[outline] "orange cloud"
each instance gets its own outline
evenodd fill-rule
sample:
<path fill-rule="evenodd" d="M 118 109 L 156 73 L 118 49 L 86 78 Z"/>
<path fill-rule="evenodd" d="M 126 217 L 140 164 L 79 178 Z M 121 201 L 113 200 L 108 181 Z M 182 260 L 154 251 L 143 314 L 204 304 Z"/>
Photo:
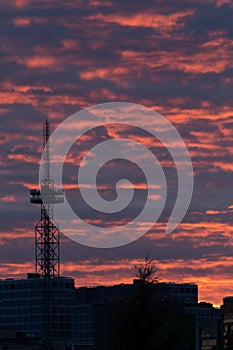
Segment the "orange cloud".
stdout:
<path fill-rule="evenodd" d="M 23 27 L 29 26 L 31 23 L 31 19 L 27 17 L 19 17 L 21 18 L 16 18 L 13 20 L 13 24 L 16 26 Z"/>
<path fill-rule="evenodd" d="M 56 63 L 56 61 L 54 57 L 48 57 L 50 56 L 44 57 L 39 57 L 33 56 L 35 57 L 27 57 L 23 60 L 19 59 L 17 59 L 21 65 L 22 64 L 23 64 L 30 68 L 48 68 L 55 67 Z"/>
<path fill-rule="evenodd" d="M 33 16 L 34 17 L 17 17 L 13 19 L 13 24 L 17 27 L 27 27 L 34 23 L 39 24 L 44 24 L 48 22 L 48 19 L 46 18 L 41 18 Z"/>
<path fill-rule="evenodd" d="M 227 68 L 229 68 L 233 66 L 231 59 L 231 56 L 229 48 L 229 43 L 221 44 L 220 43 L 216 44 L 218 48 L 210 45 L 210 47 L 206 46 L 199 47 L 196 52 L 195 52 L 190 55 L 186 53 L 184 49 L 178 49 L 174 51 L 172 56 L 165 51 L 151 51 L 147 53 L 129 50 L 125 50 L 121 52 L 122 58 L 125 63 L 130 62 L 136 64 L 137 67 L 141 67 L 143 65 L 151 69 L 160 68 L 165 66 L 171 70 L 178 70 L 184 72 L 196 74 L 203 74 L 212 72 L 217 73 L 221 73 Z M 222 52 L 221 59 L 219 59 L 219 53 L 220 47 Z"/>
<path fill-rule="evenodd" d="M 80 75 L 81 79 L 86 80 L 90 80 L 100 78 L 98 79 L 103 79 L 117 83 L 121 86 L 129 86 L 125 78 L 129 72 L 129 69 L 126 67 L 110 67 L 108 68 L 101 68 L 88 70 L 81 72 L 80 71 Z"/>
<path fill-rule="evenodd" d="M 228 267 L 231 272 L 233 265 L 232 258 L 223 256 L 208 260 L 207 258 L 197 259 L 192 259 L 162 260 L 164 261 L 155 260 L 155 265 L 157 269 L 157 274 L 161 282 L 192 283 L 197 283 L 199 287 L 199 301 L 207 301 L 212 303 L 217 306 L 222 303 L 222 298 L 226 296 L 233 295 L 233 290 L 231 273 L 224 272 L 224 268 Z M 97 259 L 85 260 L 75 263 L 71 261 L 62 264 L 62 276 L 75 276 L 76 287 L 85 286 L 112 285 L 120 283 L 132 283 L 133 278 L 135 278 L 135 272 L 134 265 L 140 264 L 143 260 L 139 259 L 122 259 L 117 261 L 111 260 L 103 261 Z M 1 263 L 1 278 L 6 278 L 10 276 L 20 278 L 24 278 L 28 272 L 34 271 L 34 261 L 24 263 L 12 264 Z M 9 234 L 5 233 L 5 237 L 11 238 Z M 209 270 L 208 275 L 204 270 Z"/>
<path fill-rule="evenodd" d="M 64 48 L 67 49 L 77 49 L 80 45 L 80 44 L 79 40 L 75 39 L 71 39 L 67 38 L 68 39 L 62 39 L 61 42 Z"/>
<path fill-rule="evenodd" d="M 9 203 L 13 203 L 17 201 L 14 195 L 7 195 L 5 196 L 0 198 L 1 203 L 2 202 Z"/>
<path fill-rule="evenodd" d="M 187 10 L 167 15 L 160 14 L 156 13 L 147 13 L 149 12 L 141 13 L 137 13 L 125 16 L 116 14 L 111 14 L 107 16 L 100 14 L 94 17 L 102 21 L 112 23 L 116 23 L 123 26 L 142 27 L 149 27 L 159 29 L 164 29 L 166 30 L 171 29 L 175 26 L 183 26 L 182 20 L 187 17 L 193 14 L 195 10 Z"/>
<path fill-rule="evenodd" d="M 217 306 L 222 304 L 222 298 L 226 296 L 233 295 L 233 287 L 231 281 L 231 276 L 223 273 L 224 266 L 229 266 L 230 269 L 233 264 L 231 258 L 222 257 L 215 260 L 200 259 L 196 260 L 188 259 L 181 259 L 170 261 L 163 261 L 155 260 L 155 263 L 160 281 L 182 283 L 196 283 L 199 287 L 199 301 L 207 301 L 212 303 Z M 124 259 L 117 261 L 109 261 L 105 264 L 97 260 L 88 261 L 88 260 L 79 263 L 78 265 L 71 262 L 68 262 L 63 265 L 63 272 L 68 275 L 80 276 L 76 278 L 76 286 L 87 286 L 110 285 L 121 283 L 132 283 L 133 278 L 135 278 L 135 272 L 134 265 L 143 262 L 139 259 Z M 202 272 L 209 268 L 212 272 L 210 275 Z M 190 269 L 190 272 L 185 272 L 186 267 Z"/>
<path fill-rule="evenodd" d="M 10 154 L 6 157 L 11 160 L 24 162 L 27 163 L 33 163 L 38 164 L 38 158 L 36 156 L 32 156 L 28 154 Z"/>

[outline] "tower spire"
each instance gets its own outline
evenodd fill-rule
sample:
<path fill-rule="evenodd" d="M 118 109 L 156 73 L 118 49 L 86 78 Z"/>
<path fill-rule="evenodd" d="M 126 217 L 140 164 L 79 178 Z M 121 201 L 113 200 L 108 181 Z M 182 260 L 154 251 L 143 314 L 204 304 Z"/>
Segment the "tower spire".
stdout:
<path fill-rule="evenodd" d="M 50 134 L 50 124 L 46 115 L 43 125 L 43 139 L 44 157 L 44 179 L 48 181 L 50 180 L 50 144 L 49 140 Z"/>

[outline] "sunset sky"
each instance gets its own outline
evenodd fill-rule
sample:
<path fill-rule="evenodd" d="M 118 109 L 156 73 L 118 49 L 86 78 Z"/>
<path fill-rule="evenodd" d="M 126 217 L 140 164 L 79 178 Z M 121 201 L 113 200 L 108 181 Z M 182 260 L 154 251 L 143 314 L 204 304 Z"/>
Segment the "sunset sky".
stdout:
<path fill-rule="evenodd" d="M 61 249 L 62 275 L 75 277 L 77 286 L 123 283 L 130 283 L 135 276 L 134 265 L 142 261 L 148 253 L 155 260 L 160 281 L 191 282 L 199 284 L 199 299 L 220 305 L 224 296 L 233 295 L 233 241 L 232 232 L 233 210 L 233 116 L 232 110 L 233 74 L 233 0 L 136 0 L 132 1 L 120 0 L 47 1 L 29 0 L 1 0 L 1 21 L 0 42 L 1 46 L 0 113 L 1 122 L 0 135 L 1 152 L 0 203 L 1 220 L 0 233 L 0 278 L 13 277 L 25 277 L 26 273 L 34 270 L 34 227 L 40 216 L 39 207 L 29 204 L 29 188 L 38 187 L 39 165 L 42 150 L 42 121 L 46 114 L 49 118 L 52 130 L 73 113 L 87 107 L 106 102 L 129 102 L 149 107 L 166 117 L 177 129 L 188 147 L 194 170 L 194 189 L 192 201 L 184 220 L 174 232 L 166 234 L 165 229 L 169 213 L 174 202 L 176 183 L 174 169 L 168 154 L 150 135 L 124 128 L 98 128 L 79 140 L 70 151 L 64 168 L 65 190 L 74 200 L 75 170 L 83 154 L 101 140 L 116 137 L 128 137 L 130 133 L 132 138 L 143 143 L 155 153 L 170 178 L 170 198 L 160 219 L 148 233 L 136 241 L 122 247 L 107 249 L 90 248 L 72 241 L 63 236 Z M 81 203 L 76 202 L 81 209 L 83 219 L 99 223 L 99 218 Z M 140 193 L 140 202 L 144 195 L 143 174 L 133 181 Z M 107 172 L 102 173 L 102 185 L 109 186 Z M 115 216 L 114 220 L 118 223 L 124 222 L 125 217 Z M 135 175 L 133 165 L 127 168 Z M 134 212 L 136 207 L 131 206 L 130 213 Z M 114 162 L 110 167 L 117 167 Z"/>

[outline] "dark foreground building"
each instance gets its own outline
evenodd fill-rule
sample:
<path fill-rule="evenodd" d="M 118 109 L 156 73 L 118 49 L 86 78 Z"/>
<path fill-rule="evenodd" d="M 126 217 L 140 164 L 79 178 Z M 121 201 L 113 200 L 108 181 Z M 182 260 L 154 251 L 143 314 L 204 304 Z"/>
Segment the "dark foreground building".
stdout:
<path fill-rule="evenodd" d="M 83 306 L 83 313 L 87 312 L 86 322 L 82 324 L 84 317 L 80 318 L 76 328 L 80 330 L 83 329 L 89 336 L 85 343 L 84 333 L 82 331 L 82 337 L 78 337 L 78 349 L 85 350 L 93 349 L 98 350 L 119 350 L 124 349 L 124 345 L 127 344 L 126 349 L 131 349 L 131 345 L 126 342 L 131 342 L 133 350 L 141 349 L 178 350 L 220 350 L 220 320 L 221 318 L 220 309 L 214 308 L 212 304 L 202 302 L 198 304 L 198 287 L 194 284 L 159 283 L 150 287 L 149 295 L 146 293 L 141 293 L 140 283 L 136 279 L 133 284 L 122 284 L 109 287 L 100 286 L 93 288 L 87 288 L 85 287 L 76 289 L 76 297 L 79 307 Z"/>
<path fill-rule="evenodd" d="M 180 284 L 172 283 L 144 284 L 137 280 L 132 284 L 122 284 L 106 287 L 102 286 L 90 288 L 86 287 L 75 288 L 73 278 L 55 277 L 50 280 L 50 328 L 51 349 L 56 350 L 128 350 L 149 349 L 170 350 L 219 350 L 218 324 L 220 316 L 219 312 L 209 304 L 198 303 L 198 285 L 188 283 Z M 0 281 L 0 328 L 6 327 L 11 328 L 18 332 L 24 332 L 28 341 L 37 338 L 43 339 L 46 322 L 44 308 L 49 303 L 45 303 L 45 283 L 43 278 L 36 274 L 28 274 L 28 279 L 8 279 Z M 38 344 L 31 344 L 31 349 L 39 350 Z M 17 349 L 13 340 L 12 349 Z M 23 348 L 27 350 L 28 345 Z"/>
<path fill-rule="evenodd" d="M 41 338 L 31 337 L 27 337 L 24 333 L 20 332 L 16 332 L 15 330 L 8 328 L 0 328 L 0 350 L 42 350 L 43 348 L 42 340 Z"/>
<path fill-rule="evenodd" d="M 122 284 L 109 287 L 100 286 L 93 288 L 78 288 L 76 291 L 77 308 L 83 307 L 90 316 L 86 317 L 86 322 L 82 322 L 85 317 L 79 317 L 76 328 L 85 331 L 89 338 L 82 337 L 84 332 L 77 338 L 78 349 L 109 350 L 119 350 L 124 349 L 131 350 L 143 349 L 196 350 L 196 321 L 195 316 L 186 312 L 185 305 L 198 302 L 198 289 L 196 284 L 159 283 L 155 285 L 144 285 L 139 281 L 135 279 L 134 284 Z"/>
<path fill-rule="evenodd" d="M 8 279 L 0 281 L 0 328 L 7 327 L 15 329 L 17 331 L 24 332 L 27 337 L 43 337 L 45 325 L 44 309 L 47 305 L 45 302 L 45 280 L 36 274 L 28 274 L 28 279 Z M 51 279 L 50 286 L 50 325 L 51 323 L 50 336 L 55 350 L 62 350 L 71 345 L 73 340 L 73 315 L 74 293 L 75 288 L 73 278 L 68 278 L 59 277 Z"/>
<path fill-rule="evenodd" d="M 212 304 L 204 302 L 199 302 L 201 303 L 190 304 L 185 307 L 187 313 L 191 313 L 195 316 L 196 324 L 196 350 L 220 350 L 221 343 L 220 338 L 221 340 L 220 328 L 221 322 L 221 311 L 219 308 L 215 308 Z"/>
<path fill-rule="evenodd" d="M 221 326 L 222 346 L 221 350 L 232 350 L 233 348 L 233 297 L 227 297 L 223 299 L 223 304 L 221 307 Z"/>

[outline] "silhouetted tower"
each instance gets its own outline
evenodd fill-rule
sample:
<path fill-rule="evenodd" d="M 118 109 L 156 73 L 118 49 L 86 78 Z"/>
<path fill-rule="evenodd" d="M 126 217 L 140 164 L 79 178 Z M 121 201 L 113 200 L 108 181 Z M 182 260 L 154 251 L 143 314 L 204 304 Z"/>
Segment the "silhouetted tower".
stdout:
<path fill-rule="evenodd" d="M 35 227 L 35 255 L 36 273 L 41 275 L 44 279 L 44 322 L 45 326 L 44 330 L 45 350 L 50 349 L 51 341 L 51 332 L 52 324 L 51 309 L 53 297 L 50 291 L 50 280 L 60 276 L 60 232 L 58 226 L 54 220 L 53 211 L 54 204 L 63 203 L 64 200 L 63 195 L 63 189 L 54 187 L 54 183 L 50 176 L 50 145 L 49 141 L 50 133 L 50 126 L 47 118 L 46 117 L 43 127 L 43 145 L 44 149 L 43 156 L 43 177 L 41 180 L 40 189 L 30 189 L 30 202 L 34 204 L 39 204 L 41 207 L 41 217 Z"/>
<path fill-rule="evenodd" d="M 63 189 L 54 187 L 53 181 L 50 177 L 50 146 L 49 142 L 50 132 L 50 127 L 47 117 L 44 122 L 43 131 L 43 145 L 44 149 L 43 168 L 43 176 L 40 189 L 31 189 L 30 192 L 31 197 L 29 202 L 41 205 L 41 217 L 35 228 L 36 258 L 36 273 L 46 277 L 59 277 L 60 273 L 60 233 L 59 228 L 53 218 L 53 208 L 54 204 L 63 203 L 64 200 L 63 195 Z M 41 199 L 43 194 L 43 200 Z"/>

